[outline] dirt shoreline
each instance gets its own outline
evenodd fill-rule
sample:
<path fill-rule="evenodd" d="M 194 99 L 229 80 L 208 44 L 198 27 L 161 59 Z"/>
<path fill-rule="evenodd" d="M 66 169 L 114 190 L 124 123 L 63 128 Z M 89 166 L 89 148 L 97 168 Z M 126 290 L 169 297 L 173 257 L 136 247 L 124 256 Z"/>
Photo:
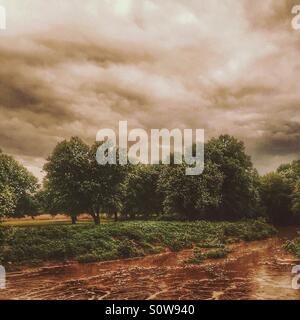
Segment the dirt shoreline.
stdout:
<path fill-rule="evenodd" d="M 199 265 L 188 265 L 183 262 L 192 255 L 192 250 L 185 250 L 178 253 L 170 252 L 135 259 L 89 264 L 82 264 L 70 262 L 64 264 L 48 265 L 36 268 L 29 268 L 16 272 L 7 273 L 7 288 L 0 291 L 0 299 L 44 299 L 49 300 L 64 299 L 68 300 L 89 299 L 151 299 L 212 299 L 216 300 L 239 299 L 300 299 L 300 290 L 295 290 L 291 288 L 293 276 L 291 272 L 293 266 L 300 263 L 285 251 L 282 246 L 286 239 L 294 237 L 297 233 L 297 228 L 281 229 L 279 236 L 268 240 L 230 245 L 231 252 L 226 259 L 204 261 Z"/>

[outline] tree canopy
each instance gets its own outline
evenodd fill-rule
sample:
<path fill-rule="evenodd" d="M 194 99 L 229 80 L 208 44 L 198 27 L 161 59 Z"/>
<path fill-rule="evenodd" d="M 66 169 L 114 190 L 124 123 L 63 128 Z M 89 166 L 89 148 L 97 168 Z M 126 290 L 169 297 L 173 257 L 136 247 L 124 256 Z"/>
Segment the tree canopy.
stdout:
<path fill-rule="evenodd" d="M 31 214 L 32 210 L 35 210 L 34 205 L 34 200 L 33 196 L 36 191 L 38 186 L 37 179 L 23 166 L 11 157 L 5 154 L 0 149 L 0 217 L 21 217 L 27 214 Z"/>
<path fill-rule="evenodd" d="M 270 221 L 276 224 L 285 224 L 290 223 L 292 219 L 291 202 L 291 194 L 292 190 L 286 179 L 282 175 L 277 172 L 273 172 L 266 175 L 261 178 L 261 196 L 265 210 L 265 212 Z"/>
<path fill-rule="evenodd" d="M 68 141 L 64 141 L 58 144 L 49 158 L 44 168 L 47 174 L 45 180 L 42 197 L 46 206 L 51 214 L 56 210 L 67 213 L 73 218 L 72 220 L 74 224 L 77 216 L 81 213 L 87 213 L 91 215 L 97 225 L 100 223 L 100 213 L 103 212 L 109 213 L 114 212 L 119 208 L 118 200 L 119 188 L 120 183 L 123 178 L 124 168 L 113 165 L 99 165 L 96 160 L 97 143 L 90 147 L 77 137 L 73 137 Z"/>
<path fill-rule="evenodd" d="M 211 139 L 205 146 L 205 163 L 213 163 L 220 171 L 223 177 L 221 188 L 222 201 L 215 211 L 215 218 L 220 219 L 238 220 L 244 217 L 256 217 L 259 213 L 260 202 L 259 195 L 259 176 L 257 172 L 253 167 L 250 156 L 246 155 L 244 143 L 229 135 L 223 135 L 218 138 Z"/>
<path fill-rule="evenodd" d="M 99 164 L 96 159 L 97 150 L 100 144 L 96 143 L 90 146 L 77 137 L 58 143 L 49 157 L 44 167 L 46 173 L 42 189 L 38 189 L 37 180 L 21 165 L 11 157 L 0 152 L 0 216 L 20 217 L 26 214 L 45 213 L 56 214 L 61 213 L 68 214 L 75 224 L 78 214 L 89 213 L 96 225 L 100 223 L 101 212 L 118 218 L 118 213 L 122 214 L 122 218 L 138 218 L 149 219 L 160 216 L 194 220 L 204 219 L 215 220 L 237 220 L 262 216 L 266 217 L 275 224 L 283 224 L 300 223 L 300 160 L 280 166 L 277 171 L 261 177 L 253 166 L 250 156 L 246 153 L 244 143 L 229 135 L 222 135 L 205 143 L 205 167 L 203 173 L 197 176 L 186 176 L 187 164 L 129 165 Z"/>
<path fill-rule="evenodd" d="M 161 166 L 142 165 L 138 165 L 133 167 L 127 174 L 123 183 L 121 187 L 122 191 L 121 196 L 122 194 L 122 211 L 123 215 L 133 218 L 137 216 L 141 216 L 144 218 L 148 218 L 152 216 L 161 214 L 162 210 L 162 196 L 158 189 L 158 181 L 160 176 Z"/>

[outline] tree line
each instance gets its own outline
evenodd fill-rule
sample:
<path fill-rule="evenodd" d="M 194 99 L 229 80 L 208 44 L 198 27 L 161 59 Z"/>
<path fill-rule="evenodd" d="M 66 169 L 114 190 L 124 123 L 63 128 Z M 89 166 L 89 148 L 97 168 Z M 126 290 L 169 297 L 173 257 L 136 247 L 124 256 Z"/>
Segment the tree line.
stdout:
<path fill-rule="evenodd" d="M 99 165 L 96 160 L 97 143 L 90 146 L 77 136 L 59 143 L 48 158 L 44 168 L 46 174 L 41 187 L 33 175 L 13 158 L 0 151 L 0 217 L 21 217 L 25 215 L 52 214 L 64 213 L 70 216 L 74 225 L 79 215 L 85 212 L 92 217 L 96 225 L 100 224 L 100 216 L 104 213 L 117 219 L 150 219 L 154 218 L 184 220 L 225 220 L 234 221 L 246 218 L 266 217 L 270 222 L 279 225 L 296 224 L 300 222 L 300 160 L 280 166 L 275 172 L 260 176 L 245 151 L 244 143 L 229 135 L 222 135 L 205 143 L 205 168 L 203 174 L 198 176 L 189 176 L 185 174 L 186 164 L 176 165 L 128 165 L 124 166 L 114 165 Z"/>

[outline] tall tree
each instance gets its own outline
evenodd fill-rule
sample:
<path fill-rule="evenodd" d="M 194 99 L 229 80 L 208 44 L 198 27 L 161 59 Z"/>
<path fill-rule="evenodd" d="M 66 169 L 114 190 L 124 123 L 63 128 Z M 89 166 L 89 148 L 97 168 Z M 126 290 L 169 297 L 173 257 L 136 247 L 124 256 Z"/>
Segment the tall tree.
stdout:
<path fill-rule="evenodd" d="M 35 210 L 33 198 L 38 186 L 37 179 L 23 166 L 10 156 L 6 155 L 0 150 L 0 217 L 6 216 L 13 217 L 21 217 L 27 214 L 33 214 L 32 210 Z"/>
<path fill-rule="evenodd" d="M 299 195 L 300 165 L 300 160 L 296 160 L 291 163 L 282 165 L 277 169 L 277 173 L 281 176 L 285 184 L 289 189 L 289 201 L 287 201 L 285 209 L 284 216 L 289 216 L 289 219 L 285 219 L 285 223 L 293 224 L 296 223 L 300 223 L 299 214 Z"/>
<path fill-rule="evenodd" d="M 253 167 L 250 157 L 245 152 L 245 147 L 243 143 L 235 138 L 228 135 L 223 135 L 218 138 L 211 139 L 205 146 L 205 162 L 209 161 L 217 166 L 223 175 L 223 181 L 221 190 L 222 198 L 222 202 L 215 212 L 216 218 L 221 219 L 237 220 L 246 217 L 254 217 L 259 214 L 260 207 L 259 190 L 259 176 L 257 172 Z"/>
<path fill-rule="evenodd" d="M 289 164 L 284 164 L 280 166 L 279 167 L 277 170 L 278 173 L 283 177 L 290 183 L 292 187 L 295 187 L 295 185 L 298 181 L 300 178 L 300 160 L 296 160 Z"/>
<path fill-rule="evenodd" d="M 140 164 L 136 166 L 128 173 L 122 186 L 122 212 L 124 215 L 128 215 L 132 218 L 135 218 L 137 216 L 141 216 L 145 218 L 149 218 L 154 215 L 162 213 L 162 196 L 158 189 L 158 183 L 160 172 L 161 166 L 143 165 Z"/>
<path fill-rule="evenodd" d="M 51 212 L 57 211 L 69 213 L 72 218 L 72 222 L 76 223 L 76 217 L 81 213 L 87 213 L 91 215 L 96 225 L 100 224 L 100 213 L 112 213 L 116 215 L 119 209 L 119 185 L 123 178 L 125 169 L 121 166 L 110 164 L 100 165 L 96 160 L 96 154 L 99 144 L 94 144 L 91 148 L 77 137 L 73 137 L 70 141 L 64 141 L 57 145 L 44 168 L 47 173 L 45 181 L 45 188 L 43 196 L 46 201 L 48 207 Z"/>
<path fill-rule="evenodd" d="M 293 188 L 292 199 L 292 211 L 295 219 L 298 224 L 300 223 L 300 178 L 296 183 L 294 189 Z"/>
<path fill-rule="evenodd" d="M 11 216 L 13 215 L 16 210 L 17 204 L 17 198 L 15 193 L 11 187 L 7 185 L 3 186 L 2 185 L 0 192 L 0 218 Z"/>
<path fill-rule="evenodd" d="M 84 184 L 85 187 L 88 192 L 88 196 L 90 204 L 90 212 L 96 224 L 100 224 L 100 212 L 115 216 L 116 219 L 121 206 L 120 202 L 121 192 L 120 187 L 128 169 L 128 166 L 123 166 L 109 163 L 101 165 L 97 162 L 96 157 L 98 147 L 102 144 L 96 142 L 91 148 L 89 154 L 89 175 Z M 117 148 L 114 148 L 117 162 L 118 164 L 118 152 Z"/>
<path fill-rule="evenodd" d="M 291 200 L 291 196 L 292 190 L 290 185 L 287 180 L 280 173 L 274 172 L 276 173 L 270 173 L 266 175 L 261 178 L 261 197 L 265 210 L 267 216 L 272 223 L 279 225 L 289 224 L 293 221 L 293 216 L 291 208 L 292 205 Z"/>
<path fill-rule="evenodd" d="M 213 218 L 212 214 L 213 210 L 219 206 L 222 199 L 221 188 L 223 180 L 223 176 L 218 167 L 210 162 L 205 163 L 205 169 L 201 175 L 193 176 L 186 176 L 186 170 L 187 166 L 185 164 L 179 165 L 165 166 L 160 176 L 159 183 L 159 191 L 164 195 L 163 207 L 165 213 L 178 215 L 182 218 L 187 219 L 198 219 Z"/>
<path fill-rule="evenodd" d="M 74 137 L 68 141 L 66 140 L 58 144 L 53 151 L 44 167 L 46 174 L 44 185 L 44 190 L 40 197 L 42 197 L 45 209 L 50 213 L 59 212 L 63 212 L 69 214 L 74 224 L 78 215 L 89 211 L 89 205 L 85 188 L 85 184 L 89 174 L 89 147 L 81 139 Z"/>

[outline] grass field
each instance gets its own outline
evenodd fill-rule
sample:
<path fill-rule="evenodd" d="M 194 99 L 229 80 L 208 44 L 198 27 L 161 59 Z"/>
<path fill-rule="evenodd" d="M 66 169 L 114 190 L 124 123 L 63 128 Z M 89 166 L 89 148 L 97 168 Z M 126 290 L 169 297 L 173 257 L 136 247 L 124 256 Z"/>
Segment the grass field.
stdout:
<path fill-rule="evenodd" d="M 155 221 L 106 223 L 100 226 L 95 226 L 89 223 L 82 223 L 76 226 L 50 223 L 44 224 L 37 223 L 32 226 L 25 225 L 10 227 L 2 227 L 0 234 L 0 255 L 1 263 L 5 266 L 29 265 L 52 261 L 76 260 L 83 263 L 121 259 L 136 257 L 162 252 L 166 250 L 178 251 L 192 247 L 224 249 L 226 244 L 242 241 L 262 240 L 272 236 L 276 232 L 274 228 L 263 221 L 258 220 L 232 223 L 226 222 L 215 223 L 202 221 L 189 223 L 181 222 L 161 222 Z"/>
<path fill-rule="evenodd" d="M 71 223 L 70 218 L 68 217 L 61 216 L 57 218 L 49 216 L 50 215 L 45 215 L 42 219 L 39 217 L 35 219 L 28 218 L 22 219 L 12 219 L 3 221 L 1 225 L 3 226 L 18 227 L 26 227 L 45 226 L 54 225 L 52 226 L 70 225 Z M 93 223 L 92 218 L 83 217 L 85 218 L 80 218 L 77 222 L 78 225 L 85 224 L 89 224 Z M 105 217 L 104 217 L 102 218 L 101 219 L 101 223 L 106 223 L 114 221 L 112 220 L 114 219 L 109 219 Z"/>
<path fill-rule="evenodd" d="M 11 221 L 6 221 L 2 223 L 3 226 L 16 227 L 26 227 L 45 226 L 53 226 L 70 225 L 70 221 L 66 220 L 48 220 L 50 221 L 44 220 L 9 220 Z M 89 221 L 79 221 L 78 224 L 83 224 L 90 223 Z"/>

